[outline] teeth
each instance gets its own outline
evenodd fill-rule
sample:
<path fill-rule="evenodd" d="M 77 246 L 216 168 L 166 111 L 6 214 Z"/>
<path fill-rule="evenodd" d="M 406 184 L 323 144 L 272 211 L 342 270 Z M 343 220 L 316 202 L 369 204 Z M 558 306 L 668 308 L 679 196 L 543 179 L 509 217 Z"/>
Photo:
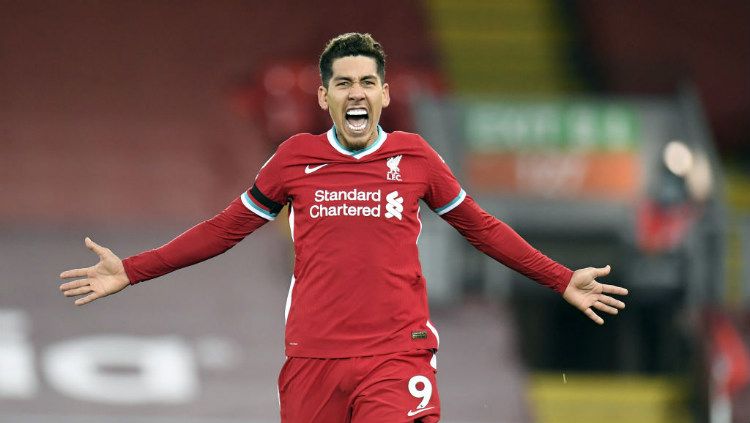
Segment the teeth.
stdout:
<path fill-rule="evenodd" d="M 357 116 L 367 115 L 367 111 L 364 109 L 351 109 L 353 110 L 348 110 L 346 114 L 348 115 Z"/>
<path fill-rule="evenodd" d="M 367 125 L 367 121 L 366 121 L 359 125 L 354 125 L 348 121 L 347 120 L 345 124 L 352 130 L 356 132 L 359 132 L 364 130 Z"/>

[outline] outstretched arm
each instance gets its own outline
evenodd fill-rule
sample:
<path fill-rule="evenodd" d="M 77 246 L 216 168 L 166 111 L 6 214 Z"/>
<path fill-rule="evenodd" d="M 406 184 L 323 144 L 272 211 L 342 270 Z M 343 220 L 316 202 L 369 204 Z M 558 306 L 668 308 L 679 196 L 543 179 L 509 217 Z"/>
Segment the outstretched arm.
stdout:
<path fill-rule="evenodd" d="M 566 289 L 573 274 L 573 271 L 549 258 L 530 245 L 508 225 L 481 209 L 470 196 L 466 195 L 461 204 L 440 216 L 450 224 L 476 248 L 494 259 L 516 271 L 562 294 Z"/>
<path fill-rule="evenodd" d="M 88 295 L 75 301 L 75 305 L 83 305 L 102 297 L 119 292 L 128 285 L 151 279 L 208 259 L 224 252 L 235 245 L 245 237 L 268 221 L 249 211 L 242 203 L 240 199 L 236 199 L 224 210 L 213 218 L 200 223 L 161 247 L 143 252 L 122 260 L 108 249 L 100 246 L 86 237 L 86 246 L 98 255 L 101 260 L 96 265 L 86 268 L 67 270 L 59 276 L 64 279 L 73 278 L 84 278 L 63 284 L 59 287 L 65 296 Z"/>
<path fill-rule="evenodd" d="M 249 210 L 238 197 L 226 209 L 212 218 L 200 223 L 166 244 L 156 249 L 146 251 L 122 260 L 125 270 L 132 284 L 136 284 L 203 261 L 225 252 L 268 221 Z"/>
<path fill-rule="evenodd" d="M 624 303 L 606 294 L 627 295 L 627 290 L 618 286 L 601 284 L 594 279 L 609 274 L 609 266 L 599 269 L 591 268 L 581 269 L 574 272 L 544 255 L 530 245 L 508 225 L 492 216 L 479 207 L 468 194 L 461 204 L 441 216 L 461 233 L 472 245 L 492 258 L 563 295 L 564 299 L 583 312 L 596 323 L 602 324 L 603 320 L 591 308 L 611 314 L 617 314 L 618 310 L 624 308 Z"/>

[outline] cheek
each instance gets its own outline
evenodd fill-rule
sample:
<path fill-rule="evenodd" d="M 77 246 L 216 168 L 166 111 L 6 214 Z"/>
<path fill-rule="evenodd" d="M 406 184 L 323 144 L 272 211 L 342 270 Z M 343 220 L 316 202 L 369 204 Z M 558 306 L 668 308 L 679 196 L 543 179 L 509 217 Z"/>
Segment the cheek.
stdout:
<path fill-rule="evenodd" d="M 341 103 L 342 105 L 342 99 L 341 101 L 340 96 L 336 96 L 336 94 L 332 95 L 327 98 L 328 104 L 330 108 L 336 110 L 340 109 Z"/>

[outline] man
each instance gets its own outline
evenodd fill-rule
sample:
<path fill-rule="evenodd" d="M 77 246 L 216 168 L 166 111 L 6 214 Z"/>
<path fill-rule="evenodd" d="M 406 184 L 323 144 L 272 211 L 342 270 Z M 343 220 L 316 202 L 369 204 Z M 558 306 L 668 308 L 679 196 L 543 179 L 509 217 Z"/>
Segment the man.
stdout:
<path fill-rule="evenodd" d="M 298 134 L 285 141 L 261 168 L 252 187 L 211 220 L 204 221 L 163 246 L 123 260 L 86 237 L 85 244 L 101 258 L 95 266 L 63 272 L 61 278 L 83 278 L 60 286 L 66 296 L 87 295 L 74 301 L 78 306 L 117 292 L 127 287 L 220 254 L 271 219 L 287 204 L 295 251 L 295 265 L 286 306 L 286 360 L 279 377 L 281 422 L 438 422 L 440 405 L 435 378 L 439 334 L 429 318 L 425 285 L 419 262 L 417 244 L 421 228 L 419 202 L 420 198 L 482 252 L 562 294 L 565 299 L 599 324 L 604 322 L 593 310 L 614 314 L 625 305 L 607 294 L 627 294 L 624 288 L 598 283 L 594 278 L 608 275 L 610 266 L 571 271 L 536 251 L 506 225 L 483 211 L 463 190 L 439 155 L 418 135 L 400 132 L 386 133 L 378 125 L 382 109 L 390 104 L 389 87 L 385 81 L 385 56 L 381 47 L 369 34 L 347 33 L 331 40 L 320 57 L 321 86 L 318 91 L 319 106 L 331 115 L 333 126 L 325 135 Z"/>

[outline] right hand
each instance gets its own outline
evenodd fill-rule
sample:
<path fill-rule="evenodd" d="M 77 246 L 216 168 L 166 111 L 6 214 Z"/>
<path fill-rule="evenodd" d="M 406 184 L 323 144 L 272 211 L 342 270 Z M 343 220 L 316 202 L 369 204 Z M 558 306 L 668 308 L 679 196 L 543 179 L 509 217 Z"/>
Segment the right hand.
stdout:
<path fill-rule="evenodd" d="M 84 297 L 77 299 L 75 305 L 83 305 L 103 297 L 119 292 L 129 285 L 129 280 L 125 272 L 121 259 L 110 250 L 99 245 L 87 237 L 85 241 L 86 247 L 99 256 L 99 262 L 91 267 L 67 270 L 60 274 L 60 278 L 64 279 L 77 278 L 84 278 L 61 284 L 60 289 L 66 297 L 88 294 Z"/>

